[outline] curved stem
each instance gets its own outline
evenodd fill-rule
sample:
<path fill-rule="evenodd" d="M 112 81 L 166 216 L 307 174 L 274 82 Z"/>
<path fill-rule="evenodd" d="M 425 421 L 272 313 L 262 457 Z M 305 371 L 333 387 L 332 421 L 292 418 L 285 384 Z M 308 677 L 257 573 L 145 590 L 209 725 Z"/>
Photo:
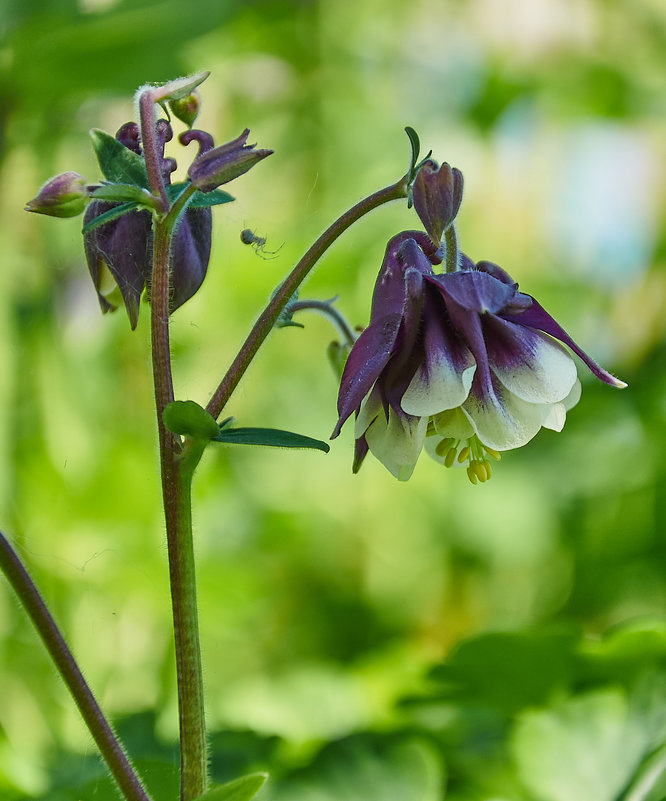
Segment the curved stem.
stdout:
<path fill-rule="evenodd" d="M 309 300 L 306 299 L 293 302 L 289 306 L 289 311 L 293 313 L 304 310 L 311 309 L 318 311 L 330 318 L 337 327 L 349 346 L 353 346 L 356 340 L 354 333 L 342 314 L 335 308 L 331 305 L 333 301 Z"/>
<path fill-rule="evenodd" d="M 342 215 L 321 235 L 304 255 L 275 293 L 254 325 L 233 362 L 212 396 L 206 408 L 213 417 L 217 418 L 284 308 L 296 290 L 323 254 L 342 233 L 356 221 L 369 212 L 383 204 L 407 196 L 408 188 L 407 177 L 405 176 L 396 183 L 378 191 L 362 200 Z"/>
<path fill-rule="evenodd" d="M 110 771 L 127 801 L 150 801 L 150 797 L 142 785 L 123 748 L 95 699 L 59 629 L 34 583 L 21 561 L 4 534 L 0 531 L 0 566 L 24 607 L 70 692 Z"/>

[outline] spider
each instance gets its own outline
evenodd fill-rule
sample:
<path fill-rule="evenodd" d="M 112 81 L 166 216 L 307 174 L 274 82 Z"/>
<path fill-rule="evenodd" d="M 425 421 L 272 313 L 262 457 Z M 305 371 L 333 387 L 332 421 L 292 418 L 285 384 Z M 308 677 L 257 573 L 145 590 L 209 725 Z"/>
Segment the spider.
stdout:
<path fill-rule="evenodd" d="M 244 228 L 240 234 L 240 238 L 243 243 L 247 245 L 251 245 L 259 256 L 266 259 L 275 257 L 281 248 L 282 246 L 273 251 L 269 251 L 265 250 L 266 238 L 258 236 L 250 228 Z"/>

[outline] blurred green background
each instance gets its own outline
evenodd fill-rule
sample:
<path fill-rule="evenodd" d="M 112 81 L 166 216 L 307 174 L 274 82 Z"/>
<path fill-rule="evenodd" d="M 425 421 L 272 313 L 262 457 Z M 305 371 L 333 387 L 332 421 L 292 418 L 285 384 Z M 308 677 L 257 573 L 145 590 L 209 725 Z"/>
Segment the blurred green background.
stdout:
<path fill-rule="evenodd" d="M 25 214 L 23 206 L 47 177 L 68 169 L 99 178 L 86 131 L 95 126 L 112 132 L 133 116 L 132 95 L 137 86 L 208 68 L 200 126 L 224 142 L 250 126 L 252 139 L 276 154 L 231 187 L 238 201 L 215 211 L 212 263 L 203 290 L 172 317 L 176 397 L 206 401 L 265 300 L 315 237 L 345 208 L 404 174 L 409 159 L 404 125 L 416 127 L 424 148 L 463 170 L 467 189 L 458 222 L 462 247 L 473 258 L 497 261 L 553 314 L 591 355 L 630 385 L 623 393 L 599 384 L 581 367 L 583 395 L 561 434 L 545 431 L 523 449 L 505 455 L 488 485 L 472 487 L 462 471 L 446 471 L 424 456 L 408 484 L 399 484 L 371 456 L 353 477 L 351 425 L 327 454 L 221 447 L 206 454 L 195 483 L 195 522 L 204 667 L 215 776 L 223 781 L 257 768 L 273 773 L 262 797 L 290 801 L 605 801 L 665 798 L 663 745 L 666 741 L 666 236 L 666 11 L 661 0 L 363 0 L 355 2 L 190 0 L 5 0 L 0 8 L 0 523 L 30 565 L 104 709 L 117 719 L 151 786 L 169 798 L 177 723 L 174 666 L 149 359 L 147 306 L 133 334 L 123 311 L 102 317 L 84 263 L 79 220 L 61 221 Z M 113 799 L 79 716 L 9 588 L 0 581 L 0 798 Z M 336 381 L 324 353 L 335 334 L 323 317 L 300 315 L 307 328 L 275 331 L 227 408 L 240 425 L 271 425 L 326 439 L 335 424 Z M 301 297 L 331 298 L 355 326 L 367 324 L 372 287 L 388 238 L 419 223 L 405 204 L 394 204 L 359 222 L 325 257 Z M 263 259 L 238 239 L 245 226 L 265 237 L 276 258 Z"/>

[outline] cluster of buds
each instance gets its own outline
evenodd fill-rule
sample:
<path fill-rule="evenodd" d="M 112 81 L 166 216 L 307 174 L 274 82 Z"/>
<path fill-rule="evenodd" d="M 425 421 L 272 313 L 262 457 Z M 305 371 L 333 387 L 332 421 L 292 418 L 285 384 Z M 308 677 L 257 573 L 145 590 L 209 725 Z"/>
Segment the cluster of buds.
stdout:
<path fill-rule="evenodd" d="M 87 264 L 103 312 L 111 311 L 124 303 L 132 329 L 137 325 L 142 293 L 149 298 L 153 263 L 153 222 L 155 215 L 165 212 L 148 179 L 140 127 L 129 121 L 119 129 L 114 138 L 100 131 L 91 132 L 96 153 L 106 181 L 91 185 L 78 173 L 66 172 L 47 181 L 34 199 L 26 205 L 26 210 L 55 217 L 71 217 L 85 212 L 83 232 Z M 200 101 L 196 91 L 176 92 L 169 102 L 171 112 L 189 127 L 178 139 L 183 146 L 196 141 L 200 150 L 188 168 L 188 182 L 172 186 L 170 177 L 177 167 L 176 160 L 164 155 L 165 145 L 174 135 L 169 120 L 160 119 L 155 122 L 155 158 L 159 166 L 162 187 L 170 203 L 190 184 L 197 190 L 179 219 L 171 240 L 169 272 L 170 283 L 169 310 L 173 312 L 194 295 L 201 286 L 207 271 L 211 251 L 212 206 L 234 199 L 217 188 L 237 178 L 274 151 L 247 146 L 248 130 L 232 141 L 216 148 L 210 133 L 191 128 L 199 111 Z"/>

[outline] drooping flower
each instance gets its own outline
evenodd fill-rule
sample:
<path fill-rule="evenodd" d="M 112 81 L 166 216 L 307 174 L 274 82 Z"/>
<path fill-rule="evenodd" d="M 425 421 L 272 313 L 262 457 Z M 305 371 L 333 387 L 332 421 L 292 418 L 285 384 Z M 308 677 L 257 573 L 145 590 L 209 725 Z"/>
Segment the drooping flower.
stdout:
<path fill-rule="evenodd" d="M 84 245 L 88 267 L 96 289 L 102 310 L 106 312 L 117 308 L 116 295 L 119 291 L 127 311 L 132 329 L 137 325 L 142 291 L 150 284 L 152 269 L 152 218 L 150 212 L 134 210 L 84 233 Z M 179 223 L 171 244 L 170 271 L 170 313 L 178 308 L 197 292 L 205 278 L 210 255 L 212 223 L 211 208 L 188 208 Z M 173 137 L 171 126 L 164 119 L 156 122 L 158 139 L 162 154 L 162 171 L 165 183 L 170 184 L 170 174 L 177 168 L 174 160 L 163 156 L 165 143 Z M 139 127 L 134 123 L 127 123 L 120 128 L 115 137 L 126 147 L 141 155 Z M 93 199 L 88 207 L 84 219 L 84 226 L 118 204 Z"/>
<path fill-rule="evenodd" d="M 370 324 L 353 346 L 342 377 L 338 401 L 339 419 L 332 436 L 336 437 L 345 421 L 355 412 L 355 473 L 369 450 L 400 480 L 408 480 L 424 444 L 433 456 L 448 466 L 465 463 L 472 483 L 490 478 L 490 458 L 499 458 L 499 452 L 520 447 L 533 438 L 541 427 L 562 430 L 567 410 L 577 402 L 580 392 L 575 363 L 561 342 L 577 354 L 599 379 L 615 387 L 626 387 L 587 356 L 533 297 L 523 293 L 503 269 L 489 262 L 474 263 L 462 253 L 458 271 L 435 274 L 432 264 L 442 260 L 431 238 L 419 232 L 404 232 L 390 240 L 374 289 Z"/>

